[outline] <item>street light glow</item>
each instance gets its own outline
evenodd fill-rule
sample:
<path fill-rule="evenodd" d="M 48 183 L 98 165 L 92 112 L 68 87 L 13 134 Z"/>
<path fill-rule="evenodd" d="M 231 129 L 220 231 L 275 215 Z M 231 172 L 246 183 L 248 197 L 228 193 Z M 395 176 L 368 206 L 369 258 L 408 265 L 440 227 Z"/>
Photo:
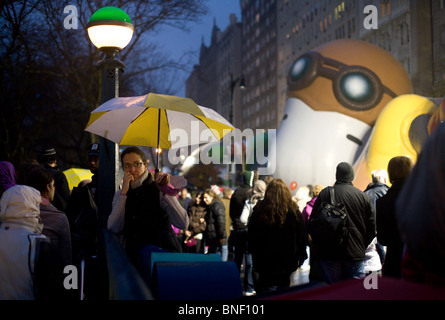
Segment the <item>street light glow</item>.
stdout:
<path fill-rule="evenodd" d="M 99 49 L 106 47 L 115 47 L 121 50 L 127 46 L 131 40 L 133 33 L 133 29 L 121 26 L 113 25 L 96 25 L 88 28 L 88 34 L 93 44 Z"/>
<path fill-rule="evenodd" d="M 87 27 L 88 34 L 91 41 L 98 49 L 105 48 L 116 48 L 120 51 L 128 45 L 132 38 L 134 27 L 128 15 L 122 10 L 116 7 L 109 6 L 97 10 L 91 17 Z"/>

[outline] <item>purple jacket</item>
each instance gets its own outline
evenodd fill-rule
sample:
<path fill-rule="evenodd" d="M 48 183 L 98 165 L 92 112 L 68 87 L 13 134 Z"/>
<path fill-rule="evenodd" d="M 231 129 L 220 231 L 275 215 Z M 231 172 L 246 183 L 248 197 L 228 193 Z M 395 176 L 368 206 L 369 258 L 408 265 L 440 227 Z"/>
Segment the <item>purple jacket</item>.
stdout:
<path fill-rule="evenodd" d="M 318 197 L 313 197 L 307 204 L 304 208 L 302 212 L 303 221 L 306 223 L 307 223 L 309 219 L 312 212 L 313 207 L 315 202 L 317 198 Z"/>
<path fill-rule="evenodd" d="M 15 171 L 14 167 L 10 162 L 4 161 L 0 161 L 0 182 L 1 186 L 3 189 L 3 191 L 5 191 L 16 184 L 15 179 Z"/>

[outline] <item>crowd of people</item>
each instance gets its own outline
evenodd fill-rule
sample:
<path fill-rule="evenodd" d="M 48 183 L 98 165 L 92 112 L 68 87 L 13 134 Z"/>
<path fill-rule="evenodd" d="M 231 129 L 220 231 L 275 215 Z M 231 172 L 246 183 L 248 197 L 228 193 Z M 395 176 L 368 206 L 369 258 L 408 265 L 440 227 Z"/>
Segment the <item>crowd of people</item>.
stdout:
<path fill-rule="evenodd" d="M 143 151 L 137 147 L 128 147 L 121 154 L 121 163 L 124 174 L 121 187 L 114 196 L 106 227 L 118 237 L 130 261 L 138 268 L 141 250 L 147 245 L 153 245 L 167 251 L 194 254 L 220 254 L 222 261 L 234 261 L 240 273 L 244 294 L 248 296 L 273 292 L 291 286 L 291 275 L 306 262 L 310 267 L 309 280 L 331 284 L 351 278 L 363 278 L 371 272 L 377 272 L 380 276 L 411 280 L 436 285 L 445 285 L 442 269 L 445 264 L 444 210 L 445 160 L 445 124 L 441 123 L 424 146 L 415 166 L 412 159 L 404 156 L 394 156 L 389 162 L 387 168 L 377 168 L 371 173 L 372 181 L 364 191 L 353 186 L 354 170 L 351 164 L 343 161 L 337 165 L 334 185 L 328 188 L 322 185 L 302 186 L 295 196 L 281 178 L 258 177 L 256 171 L 243 171 L 241 185 L 234 189 L 214 185 L 207 189 L 190 191 L 184 186 L 179 187 L 171 184 L 173 177 L 163 172 L 150 173 L 149 163 Z M 80 263 L 82 259 L 93 257 L 97 252 L 97 211 L 96 200 L 97 174 L 99 170 L 99 144 L 92 144 L 88 152 L 92 180 L 82 182 L 70 192 L 66 179 L 57 166 L 55 149 L 47 146 L 40 148 L 36 162 L 22 164 L 16 168 L 8 161 L 0 161 L 0 299 L 70 298 L 60 285 L 63 266 Z M 321 217 L 323 207 L 332 200 L 341 205 L 346 214 L 345 231 L 336 247 L 315 236 L 315 221 Z M 48 290 L 48 281 L 54 285 Z"/>

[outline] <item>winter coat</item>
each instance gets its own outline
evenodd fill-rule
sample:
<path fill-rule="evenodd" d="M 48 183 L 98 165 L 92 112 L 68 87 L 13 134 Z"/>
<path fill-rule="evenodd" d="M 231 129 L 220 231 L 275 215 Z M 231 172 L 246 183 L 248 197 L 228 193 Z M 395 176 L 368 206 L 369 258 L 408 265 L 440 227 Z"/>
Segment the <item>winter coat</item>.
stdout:
<path fill-rule="evenodd" d="M 348 235 L 341 249 L 336 251 L 329 251 L 324 248 L 322 244 L 319 244 L 320 258 L 340 260 L 364 260 L 366 249 L 376 235 L 375 219 L 374 214 L 374 208 L 370 199 L 367 195 L 360 190 L 356 188 L 349 182 L 345 182 L 337 181 L 334 186 L 336 203 L 344 203 L 347 218 L 347 223 Z M 322 202 L 330 202 L 330 193 L 329 188 L 325 188 L 319 194 L 315 202 L 311 216 L 314 216 L 321 205 Z"/>
<path fill-rule="evenodd" d="M 29 261 L 30 253 L 30 236 L 41 233 L 43 226 L 40 216 L 39 204 L 41 200 L 40 192 L 30 186 L 16 185 L 5 191 L 1 199 L 0 204 L 1 209 L 0 216 L 2 222 L 0 228 L 0 300 L 26 300 L 35 299 L 33 281 L 29 266 L 29 263 L 33 264 L 34 261 Z"/>
<path fill-rule="evenodd" d="M 318 197 L 313 197 L 306 205 L 303 210 L 302 213 L 303 221 L 304 221 L 306 225 L 311 215 L 313 208 L 314 205 L 317 198 Z"/>
<path fill-rule="evenodd" d="M 249 199 L 247 200 L 246 200 L 242 213 L 240 217 L 240 221 L 244 224 L 247 225 L 249 220 L 254 208 L 258 201 L 256 200 Z"/>
<path fill-rule="evenodd" d="M 280 278 L 284 276 L 288 276 L 298 268 L 307 258 L 306 248 L 307 240 L 304 223 L 302 219 L 300 211 L 292 212 L 290 208 L 285 221 L 282 227 L 276 224 L 272 225 L 264 222 L 262 219 L 264 209 L 261 205 L 261 201 L 259 201 L 254 208 L 248 224 L 248 236 L 249 250 L 252 254 L 254 270 L 260 274 L 266 274 L 272 278 Z"/>
<path fill-rule="evenodd" d="M 70 191 L 68 182 L 66 177 L 64 173 L 59 170 L 58 166 L 52 167 L 47 164 L 44 164 L 44 167 L 50 171 L 54 178 L 55 187 L 56 187 L 54 198 L 52 203 L 59 211 L 65 212 L 67 204 L 69 200 L 70 196 Z"/>
<path fill-rule="evenodd" d="M 179 203 L 176 197 L 161 193 L 157 187 L 150 172 L 146 171 L 142 177 L 132 183 L 127 195 L 121 195 L 120 190 L 116 192 L 113 199 L 112 210 L 108 218 L 107 228 L 117 235 L 121 235 L 123 231 L 126 251 L 134 262 L 138 259 L 139 251 L 143 246 L 150 244 L 154 245 L 169 251 L 182 251 L 181 246 L 171 226 L 174 226 L 182 230 L 187 229 L 189 223 L 189 219 L 186 211 Z"/>
<path fill-rule="evenodd" d="M 180 196 L 178 197 L 178 201 L 185 210 L 189 210 L 188 209 L 190 205 L 191 199 L 189 197 L 183 198 Z"/>
<path fill-rule="evenodd" d="M 95 190 L 95 174 L 93 177 L 93 182 L 83 186 L 74 187 L 67 206 L 66 212 L 69 222 L 72 241 L 72 249 L 74 262 L 78 260 L 82 254 L 96 255 L 97 247 L 98 213 L 98 209 L 93 194 L 93 190 Z"/>
<path fill-rule="evenodd" d="M 207 228 L 204 235 L 206 240 L 208 244 L 214 244 L 219 245 L 219 239 L 225 239 L 223 244 L 225 244 L 227 240 L 226 239 L 227 235 L 226 234 L 225 225 L 226 221 L 225 214 L 225 208 L 223 203 L 218 199 L 214 199 L 208 206 L 208 212 L 205 217 L 206 222 L 207 224 Z"/>
<path fill-rule="evenodd" d="M 127 252 L 133 259 L 137 256 L 140 249 L 145 245 L 151 244 L 172 252 L 181 252 L 181 247 L 172 228 L 172 224 L 169 215 L 160 206 L 160 193 L 153 180 L 150 174 L 147 179 L 143 182 L 141 186 L 137 188 L 130 188 L 127 194 L 127 199 L 125 207 L 125 221 L 124 230 L 125 244 Z"/>
<path fill-rule="evenodd" d="M 370 184 L 364 192 L 368 195 L 372 202 L 374 206 L 375 209 L 376 207 L 376 200 L 380 198 L 386 194 L 389 188 L 386 184 L 380 183 L 372 183 L 374 184 Z"/>
<path fill-rule="evenodd" d="M 237 188 L 232 195 L 230 202 L 230 215 L 234 229 L 243 229 L 248 226 L 240 221 L 240 217 L 245 203 L 249 198 L 251 194 L 252 188 L 248 185 L 244 184 Z"/>
<path fill-rule="evenodd" d="M 45 205 L 41 203 L 40 206 L 40 216 L 42 220 L 44 226 L 42 232 L 46 236 L 50 238 L 52 247 L 54 248 L 54 252 L 59 256 L 63 265 L 72 265 L 72 254 L 71 237 L 69 224 L 68 219 L 64 213 L 59 211 L 51 204 Z"/>
<path fill-rule="evenodd" d="M 439 282 L 437 278 L 441 278 L 441 284 L 445 286 L 445 225 L 444 221 L 445 203 L 445 122 L 441 122 L 434 130 L 424 145 L 415 165 L 407 179 L 397 199 L 396 208 L 396 217 L 398 224 L 398 228 L 406 249 L 405 255 L 409 254 L 411 261 L 422 265 L 422 271 L 417 270 L 416 276 L 427 280 L 435 278 L 434 286 Z"/>
<path fill-rule="evenodd" d="M 205 217 L 207 213 L 207 207 L 202 206 L 198 205 L 192 205 L 188 207 L 189 222 L 190 221 L 188 229 L 192 233 L 191 237 L 193 237 L 198 234 L 203 233 L 206 229 L 207 225 L 205 219 Z M 203 223 L 200 219 L 204 219 Z"/>
<path fill-rule="evenodd" d="M 225 208 L 226 226 L 226 236 L 229 237 L 230 237 L 231 232 L 232 228 L 232 220 L 230 216 L 230 198 L 223 197 L 221 200 L 223 203 Z"/>
<path fill-rule="evenodd" d="M 376 215 L 377 239 L 380 244 L 387 247 L 387 250 L 383 270 L 383 275 L 399 278 L 401 277 L 401 267 L 404 245 L 397 226 L 396 213 L 396 201 L 405 181 L 395 181 L 384 197 L 376 200 Z"/>

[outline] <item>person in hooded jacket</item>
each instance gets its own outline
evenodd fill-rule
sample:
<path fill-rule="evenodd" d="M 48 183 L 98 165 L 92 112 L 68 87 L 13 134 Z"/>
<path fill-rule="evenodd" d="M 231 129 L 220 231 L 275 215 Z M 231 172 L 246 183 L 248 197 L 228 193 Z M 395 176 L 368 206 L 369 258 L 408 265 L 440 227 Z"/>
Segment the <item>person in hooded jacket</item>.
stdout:
<path fill-rule="evenodd" d="M 0 161 L 0 198 L 4 191 L 5 191 L 16 184 L 16 176 L 15 169 L 13 164 L 7 161 Z"/>
<path fill-rule="evenodd" d="M 351 278 L 360 278 L 364 277 L 364 267 L 365 253 L 366 249 L 376 235 L 375 219 L 373 205 L 368 195 L 353 186 L 354 174 L 353 166 L 346 162 L 340 162 L 336 168 L 336 181 L 334 185 L 335 197 L 336 203 L 344 203 L 347 219 L 347 226 L 348 234 L 341 247 L 334 250 L 331 249 L 330 244 L 324 243 L 317 243 L 317 249 L 319 254 L 322 271 L 323 281 L 330 284 L 343 280 Z M 320 193 L 315 202 L 309 222 L 318 215 L 322 202 L 330 202 L 330 192 L 329 188 L 325 188 Z"/>
<path fill-rule="evenodd" d="M 33 277 L 30 266 L 33 266 L 35 260 L 31 260 L 30 249 L 30 236 L 41 234 L 43 228 L 43 224 L 40 218 L 40 212 L 39 205 L 41 201 L 41 197 L 40 192 L 31 187 L 22 185 L 15 185 L 5 191 L 0 201 L 0 205 L 1 209 L 0 214 L 1 223 L 0 228 L 0 300 L 35 300 L 35 295 Z"/>

